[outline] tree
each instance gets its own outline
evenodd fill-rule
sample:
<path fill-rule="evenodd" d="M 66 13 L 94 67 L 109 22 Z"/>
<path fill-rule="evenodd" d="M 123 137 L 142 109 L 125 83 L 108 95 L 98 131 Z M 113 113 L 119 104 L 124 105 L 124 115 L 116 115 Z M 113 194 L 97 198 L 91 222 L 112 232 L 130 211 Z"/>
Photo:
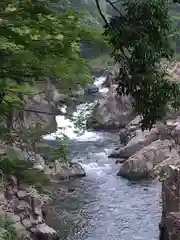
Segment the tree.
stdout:
<path fill-rule="evenodd" d="M 110 0 L 106 0 L 113 8 L 118 13 L 107 21 L 100 8 L 98 0 L 95 1 L 105 22 L 105 34 L 113 50 L 111 55 L 120 66 L 119 68 L 118 87 L 118 94 L 124 94 L 131 95 L 133 99 L 133 105 L 137 113 L 142 116 L 142 129 L 151 128 L 156 121 L 161 120 L 166 114 L 168 105 L 176 109 L 180 107 L 180 85 L 176 82 L 170 81 L 166 72 L 161 67 L 161 61 L 164 59 L 171 60 L 173 55 L 172 42 L 171 36 L 173 31 L 170 16 L 170 12 L 173 2 L 168 0 L 149 0 L 145 1 L 137 0 L 124 0 L 118 1 L 118 5 L 114 5 Z"/>
<path fill-rule="evenodd" d="M 41 137 L 42 132 L 38 136 L 33 135 L 33 129 L 25 129 L 23 116 L 23 111 L 27 111 L 26 106 L 26 101 L 29 95 L 37 94 L 39 82 L 46 84 L 46 81 L 51 81 L 62 92 L 66 94 L 71 92 L 80 86 L 85 86 L 92 78 L 89 67 L 84 59 L 80 55 L 80 45 L 82 40 L 95 41 L 103 42 L 102 38 L 98 40 L 97 34 L 93 35 L 90 29 L 85 28 L 81 23 L 84 15 L 76 12 L 71 9 L 63 12 L 58 12 L 50 2 L 41 0 L 15 0 L 3 0 L 0 4 L 0 54 L 1 56 L 0 65 L 0 140 L 5 144 L 18 145 L 23 149 L 25 143 L 31 151 L 36 151 L 36 147 L 37 139 Z M 21 162 L 15 157 L 11 156 L 1 156 L 1 168 L 5 174 L 16 173 L 18 176 L 18 171 L 27 168 L 31 177 L 29 178 L 33 181 L 32 172 L 32 166 Z M 14 115 L 20 123 L 18 128 L 13 123 Z M 60 148 L 60 153 L 64 153 L 62 148 Z M 21 174 L 19 176 L 23 177 Z"/>
<path fill-rule="evenodd" d="M 78 1 L 70 0 L 54 0 L 53 3 L 53 4 L 58 11 L 63 12 L 67 11 L 67 9 L 72 9 L 78 12 L 83 12 L 87 13 L 86 16 L 86 17 L 83 21 L 88 27 L 92 27 L 98 28 L 102 26 L 103 22 L 96 7 L 94 0 L 88 0 L 90 1 L 82 0 L 76 0 Z M 103 9 L 105 10 L 106 8 L 106 1 L 104 0 L 100 0 L 100 4 Z"/>

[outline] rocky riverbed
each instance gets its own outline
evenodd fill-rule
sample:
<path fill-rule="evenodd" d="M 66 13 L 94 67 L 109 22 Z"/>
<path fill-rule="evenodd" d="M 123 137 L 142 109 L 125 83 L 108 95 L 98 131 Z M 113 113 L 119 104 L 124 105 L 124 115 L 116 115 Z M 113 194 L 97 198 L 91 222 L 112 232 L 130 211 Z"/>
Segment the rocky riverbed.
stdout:
<path fill-rule="evenodd" d="M 68 143 L 70 151 L 70 156 L 71 161 L 68 163 L 57 163 L 52 167 L 47 167 L 42 157 L 37 162 L 33 162 L 35 168 L 45 171 L 53 181 L 51 188 L 52 198 L 52 202 L 46 205 L 47 216 L 44 216 L 43 203 L 38 205 L 38 219 L 31 219 L 28 223 L 28 228 L 31 232 L 32 224 L 36 223 L 36 232 L 41 232 L 42 236 L 46 239 L 53 235 L 56 239 L 58 234 L 62 240 L 114 240 L 118 239 L 125 240 L 146 239 L 159 240 L 159 230 L 158 226 L 161 220 L 161 183 L 155 178 L 165 170 L 168 165 L 174 165 L 179 166 L 180 160 L 180 150 L 179 146 L 180 140 L 180 121 L 177 114 L 171 116 L 166 124 L 160 124 L 154 125 L 150 131 L 141 131 L 140 124 L 140 117 L 135 114 L 131 105 L 131 99 L 128 97 L 116 97 L 116 84 L 105 77 L 95 79 L 94 85 L 90 86 L 83 92 L 76 93 L 76 104 L 66 110 L 71 117 L 70 120 L 61 115 L 57 117 L 57 125 L 61 129 L 45 138 L 52 139 L 48 144 L 57 144 L 53 139 L 61 134 L 65 133 L 69 138 Z M 79 135 L 77 132 L 80 123 L 81 126 L 89 128 L 84 133 Z M 23 159 L 32 158 L 31 153 L 23 152 L 19 152 Z M 27 203 L 30 210 L 27 215 L 32 216 L 37 209 Z M 19 188 L 15 193 L 15 197 L 19 207 Z M 78 122 L 74 120 L 80 116 L 82 121 Z M 52 234 L 45 231 L 52 231 Z M 60 109 L 60 113 L 65 110 Z M 13 150 L 18 151 L 13 146 Z"/>
<path fill-rule="evenodd" d="M 158 240 L 159 234 L 159 230 L 158 226 L 161 218 L 161 185 L 159 181 L 148 179 L 137 182 L 127 180 L 117 175 L 121 165 L 115 164 L 115 160 L 108 157 L 111 153 L 113 149 L 120 149 L 119 133 L 117 129 L 119 124 L 116 120 L 116 130 L 100 131 L 85 131 L 84 135 L 78 136 L 72 131 L 74 126 L 61 117 L 58 124 L 71 125 L 67 129 L 70 139 L 68 144 L 71 150 L 71 155 L 72 161 L 80 163 L 86 173 L 85 178 L 67 180 L 62 182 L 56 183 L 52 188 L 54 195 L 52 204 L 47 206 L 48 212 L 48 221 L 49 225 L 58 230 L 60 239 L 65 240 L 120 240 L 128 240 L 147 239 Z M 132 109 L 126 104 L 122 104 L 123 109 L 122 118 L 127 122 L 123 123 L 126 125 L 132 120 L 133 112 L 129 113 Z M 113 118 L 119 99 L 115 99 L 118 101 L 111 105 L 115 108 L 106 116 L 105 128 L 109 122 L 112 128 Z M 104 93 L 103 102 L 106 99 L 107 89 L 100 88 L 101 95 Z M 126 103 L 126 100 L 120 99 L 121 103 Z M 109 104 L 104 104 L 102 108 L 106 108 Z M 84 104 L 77 108 L 83 108 Z M 110 98 L 111 103 L 115 100 Z M 122 111 L 118 109 L 119 113 Z"/>
<path fill-rule="evenodd" d="M 81 163 L 86 172 L 86 177 L 79 179 L 57 183 L 53 189 L 55 193 L 53 202 L 48 207 L 48 223 L 59 231 L 60 239 L 65 240 L 120 240 L 130 240 L 145 239 L 158 240 L 159 232 L 158 225 L 160 221 L 161 213 L 161 184 L 158 182 L 146 181 L 142 181 L 138 183 L 128 181 L 117 176 L 119 166 L 114 164 L 114 160 L 107 157 L 112 147 L 117 147 L 118 135 L 115 133 L 97 132 L 99 133 L 90 134 L 90 136 L 86 135 L 86 139 L 78 140 L 74 140 L 70 142 L 72 153 L 73 161 L 77 161 Z"/>

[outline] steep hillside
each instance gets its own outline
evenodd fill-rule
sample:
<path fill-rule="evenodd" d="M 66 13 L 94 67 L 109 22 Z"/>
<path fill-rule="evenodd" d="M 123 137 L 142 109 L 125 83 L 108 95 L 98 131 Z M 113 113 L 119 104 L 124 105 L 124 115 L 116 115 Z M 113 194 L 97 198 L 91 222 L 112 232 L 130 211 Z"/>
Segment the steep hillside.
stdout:
<path fill-rule="evenodd" d="M 104 22 L 103 21 L 96 6 L 96 4 L 94 0 L 76 0 L 78 1 L 72 0 L 67 0 L 63 1 L 62 0 L 54 2 L 54 5 L 57 10 L 61 12 L 65 12 L 68 9 L 72 9 L 78 12 L 84 13 L 84 17 L 82 21 L 82 25 L 89 28 L 89 30 L 94 29 L 92 30 L 97 29 L 97 33 L 99 30 L 100 32 L 103 27 Z M 103 52 L 104 54 L 104 48 L 103 50 L 97 46 L 97 44 L 90 43 L 87 41 L 83 41 L 81 47 L 81 56 L 86 59 L 93 59 L 100 56 Z M 106 0 L 100 0 L 100 5 L 105 15 L 106 13 Z"/>
<path fill-rule="evenodd" d="M 84 22 L 82 23 L 91 27 L 99 27 L 103 25 L 103 22 L 101 18 L 97 9 L 96 4 L 94 0 L 63 0 L 65 1 L 59 0 L 56 1 L 56 0 L 52 2 L 54 6 L 58 11 L 63 12 L 67 10 L 68 9 L 74 9 L 75 11 L 82 12 L 82 11 L 86 13 L 86 17 Z M 106 12 L 106 0 L 100 0 L 100 5 L 104 12 Z"/>

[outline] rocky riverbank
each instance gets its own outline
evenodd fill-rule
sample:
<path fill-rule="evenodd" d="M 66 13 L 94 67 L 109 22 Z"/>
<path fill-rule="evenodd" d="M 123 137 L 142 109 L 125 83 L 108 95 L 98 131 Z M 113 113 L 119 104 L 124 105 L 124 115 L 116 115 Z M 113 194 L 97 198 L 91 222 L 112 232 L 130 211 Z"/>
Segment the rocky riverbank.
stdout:
<path fill-rule="evenodd" d="M 42 190 L 39 192 L 34 185 L 30 183 L 24 184 L 23 180 L 21 181 L 13 175 L 4 174 L 2 177 L 2 185 L 0 189 L 0 199 L 1 203 L 0 208 L 0 215 L 3 220 L 7 218 L 9 223 L 15 230 L 20 238 L 20 239 L 53 240 L 58 239 L 57 232 L 46 223 L 46 214 L 44 210 L 44 204 L 49 203 L 50 199 L 48 195 L 41 194 Z M 15 114 L 13 122 L 13 126 L 16 131 L 27 129 L 37 124 L 41 124 L 41 134 L 45 134 L 51 132 L 55 132 L 57 129 L 56 116 L 62 113 L 61 108 L 65 102 L 67 104 L 72 104 L 74 100 L 72 96 L 65 95 L 61 94 L 52 83 L 48 80 L 37 88 L 37 94 L 27 96 L 27 102 L 25 109 L 22 113 L 21 122 Z M 18 137 L 13 144 L 7 144 L 1 141 L 0 144 L 0 158 L 4 159 L 4 156 L 10 156 L 19 160 L 22 161 L 22 164 L 27 163 L 27 171 L 28 168 L 37 170 L 37 174 L 41 174 L 42 171 L 46 176 L 50 183 L 63 181 L 71 178 L 84 177 L 86 174 L 81 165 L 75 162 L 65 162 L 57 160 L 51 167 L 44 158 L 42 149 L 50 148 L 48 141 L 37 141 L 34 147 L 34 152 L 31 145 L 31 141 L 27 142 L 31 136 L 27 135 L 27 139 L 19 141 Z M 2 234 L 7 231 L 1 225 Z"/>
<path fill-rule="evenodd" d="M 180 161 L 179 159 L 180 151 L 179 147 L 180 121 L 177 116 L 168 120 L 166 124 L 157 124 L 149 131 L 141 131 L 140 126 L 140 117 L 135 114 L 132 107 L 132 100 L 128 97 L 118 97 L 116 94 L 116 84 L 114 79 L 111 74 L 103 79 L 100 84 L 95 82 L 95 84 L 89 87 L 82 93 L 76 93 L 76 97 L 83 95 L 91 95 L 97 99 L 97 103 L 90 117 L 87 122 L 88 128 L 101 129 L 116 129 L 117 133 L 121 128 L 119 135 L 120 139 L 119 146 L 108 156 L 111 158 L 116 157 L 120 168 L 118 175 L 131 180 L 147 179 L 154 178 L 162 173 L 166 167 L 172 164 L 179 165 Z M 22 234 L 31 235 L 32 239 L 57 239 L 57 232 L 46 224 L 46 215 L 43 209 L 44 201 L 39 202 L 35 208 L 29 202 L 24 200 L 30 194 L 28 188 L 12 185 L 12 180 L 13 176 L 11 176 L 11 180 L 6 182 L 7 186 L 10 186 L 11 197 L 5 199 L 4 201 L 8 203 L 2 210 L 6 213 L 10 211 L 10 218 L 16 218 L 19 226 L 24 229 Z M 44 171 L 51 181 L 57 183 L 67 179 L 86 176 L 86 172 L 78 162 L 60 163 L 57 161 L 53 166 L 47 166 L 42 156 L 26 151 L 20 151 L 15 145 L 12 150 L 18 153 L 21 159 L 31 161 L 32 166 L 37 169 Z M 43 199 L 41 195 L 34 188 L 32 196 L 32 199 L 37 198 Z M 60 99 L 57 91 L 55 100 Z M 26 215 L 28 219 L 21 219 Z M 19 205 L 21 209 L 20 213 L 18 212 Z M 6 196 L 6 185 L 4 189 Z M 3 145 L 2 149 L 7 149 Z M 23 194 L 23 199 L 19 198 Z M 31 119 L 36 122 L 37 119 Z M 13 206 L 9 202 L 13 202 Z M 49 120 L 45 119 L 50 124 Z"/>
<path fill-rule="evenodd" d="M 126 127 L 125 134 L 130 135 L 129 140 L 125 145 L 118 148 L 113 151 L 108 157 L 114 157 L 121 160 L 122 164 L 119 171 L 118 175 L 133 180 L 139 180 L 142 178 L 150 178 L 157 175 L 157 171 L 158 172 L 167 165 L 180 165 L 180 160 L 179 152 L 180 154 L 179 138 L 179 134 L 180 123 L 179 118 L 167 121 L 167 124 L 159 124 L 155 126 L 150 130 L 143 131 L 135 125 L 131 124 L 131 123 Z M 135 128 L 136 130 L 131 131 Z"/>
<path fill-rule="evenodd" d="M 180 171 L 179 167 L 176 167 L 171 165 L 167 167 L 166 168 L 164 172 L 164 176 L 162 184 L 162 204 L 163 202 L 162 209 L 162 214 L 161 221 L 159 226 L 160 230 L 160 235 L 159 239 L 162 240 L 179 240 L 180 238 L 180 193 L 179 195 L 180 189 Z"/>
<path fill-rule="evenodd" d="M 180 117 L 179 111 L 174 112 L 170 109 L 166 119 L 166 123 L 158 123 L 150 130 L 146 130 L 142 131 L 140 126 L 141 124 L 141 117 L 136 115 L 132 107 L 132 98 L 125 96 L 118 96 L 116 93 L 117 86 L 115 83 L 116 79 L 110 73 L 102 85 L 108 85 L 108 91 L 104 92 L 102 98 L 100 98 L 95 106 L 91 116 L 87 122 L 88 128 L 99 129 L 116 129 L 120 131 L 119 134 L 120 138 L 119 147 L 112 151 L 112 153 L 108 156 L 111 158 L 117 158 L 117 162 L 121 163 L 118 175 L 131 180 L 138 180 L 146 178 L 151 178 L 157 176 L 157 172 L 160 172 L 162 168 L 169 164 L 180 165 Z M 173 74 L 178 73 L 174 69 Z M 168 70 L 172 75 L 172 71 Z M 179 66 L 177 63 L 175 66 Z"/>
<path fill-rule="evenodd" d="M 24 239 L 49 240 L 49 239 L 53 240 L 58 239 L 57 232 L 52 228 L 46 224 L 46 213 L 43 206 L 51 201 L 49 195 L 39 193 L 35 187 L 23 184 L 17 180 L 15 176 L 11 175 L 9 176 L 5 176 L 4 183 L 0 190 L 0 213 L 1 217 L 6 217 L 12 226 L 17 232 L 20 239 Z M 79 163 L 61 163 L 57 161 L 52 167 L 45 164 L 45 160 L 40 155 L 30 152 L 23 151 L 16 147 L 12 147 L 3 145 L 0 145 L 0 154 L 1 156 L 5 154 L 10 151 L 13 154 L 19 157 L 20 160 L 24 161 L 28 161 L 29 165 L 30 165 L 36 169 L 43 171 L 51 183 L 58 182 L 72 178 L 80 177 L 84 177 L 86 174 L 84 170 Z M 48 186 L 44 186 L 43 192 L 48 192 Z"/>
<path fill-rule="evenodd" d="M 12 225 L 16 230 L 20 238 L 24 238 L 42 240 L 57 239 L 57 232 L 52 228 L 46 224 L 46 214 L 43 206 L 51 201 L 48 195 L 41 194 L 36 188 L 28 185 L 25 185 L 18 181 L 15 176 L 12 175 L 7 177 L 6 181 L 4 181 L 4 186 L 0 189 L 1 203 L 1 216 L 6 216 L 12 223 Z M 57 130 L 56 115 L 61 114 L 61 107 L 65 104 L 71 106 L 83 95 L 93 95 L 99 92 L 99 87 L 95 85 L 89 85 L 83 92 L 81 91 L 74 93 L 74 96 L 67 96 L 60 94 L 56 87 L 47 80 L 47 84 L 41 85 L 41 91 L 36 95 L 27 99 L 26 111 L 23 112 L 24 126 L 28 128 L 33 125 L 34 126 L 40 122 L 42 127 L 43 133 L 46 133 Z M 52 165 L 47 165 L 42 153 L 34 153 L 31 148 L 25 146 L 26 143 L 23 143 L 23 149 L 20 143 L 17 142 L 12 146 L 1 143 L 0 146 L 0 155 L 5 156 L 10 152 L 12 156 L 17 156 L 19 160 L 27 162 L 29 166 L 45 174 L 51 183 L 59 183 L 72 178 L 77 178 L 86 176 L 86 173 L 80 163 L 70 161 L 66 162 L 58 161 L 58 158 Z M 36 148 L 41 150 L 56 145 L 55 140 L 45 140 L 36 144 Z M 19 122 L 15 118 L 15 128 L 19 128 Z"/>
<path fill-rule="evenodd" d="M 179 239 L 179 221 L 180 217 L 179 210 L 179 204 L 180 198 L 179 193 L 180 189 L 179 180 L 180 152 L 180 116 L 179 111 L 175 112 L 170 111 L 166 119 L 166 123 L 159 123 L 153 126 L 151 130 L 142 131 L 140 127 L 141 118 L 139 116 L 135 116 L 131 107 L 131 100 L 127 98 L 117 99 L 116 95 L 111 94 L 117 86 L 113 84 L 104 98 L 98 102 L 91 118 L 88 123 L 96 129 L 106 129 L 110 128 L 121 129 L 119 135 L 120 138 L 119 147 L 112 151 L 109 157 L 112 158 L 117 158 L 116 163 L 120 163 L 120 168 L 118 175 L 124 178 L 131 180 L 153 179 L 157 177 L 163 181 L 162 192 L 162 197 L 163 207 L 162 218 L 160 226 L 160 240 L 175 240 Z M 179 72 L 175 70 L 175 75 Z M 175 67 L 179 66 L 177 63 Z M 177 77 L 179 78 L 179 73 Z"/>

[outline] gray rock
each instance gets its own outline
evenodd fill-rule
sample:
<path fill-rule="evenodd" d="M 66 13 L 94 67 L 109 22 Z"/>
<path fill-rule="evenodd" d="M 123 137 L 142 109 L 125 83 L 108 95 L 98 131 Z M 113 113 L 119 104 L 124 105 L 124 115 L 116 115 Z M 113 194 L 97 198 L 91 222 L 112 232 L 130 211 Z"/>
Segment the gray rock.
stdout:
<path fill-rule="evenodd" d="M 117 85 L 113 85 L 103 98 L 99 100 L 94 109 L 92 113 L 92 115 L 87 121 L 87 126 L 90 128 L 100 128 L 104 129 L 109 128 L 117 128 L 121 127 L 122 128 L 126 126 L 134 117 L 134 112 L 132 106 L 132 102 L 130 98 L 131 97 L 123 96 L 118 96 L 116 92 Z"/>
<path fill-rule="evenodd" d="M 34 126 L 40 122 L 44 133 L 49 132 L 51 129 L 51 132 L 56 131 L 57 125 L 55 117 L 60 114 L 60 110 L 59 112 L 57 105 L 61 105 L 61 95 L 53 84 L 50 83 L 49 79 L 46 79 L 48 80 L 41 85 L 43 86 L 39 86 L 39 94 L 36 94 L 32 97 L 26 97 L 26 104 L 25 108 L 30 111 L 24 111 L 23 113 L 24 121 L 24 125 L 29 128 L 30 126 Z M 14 128 L 15 127 L 16 129 L 19 125 L 18 117 L 17 119 L 15 115 L 13 121 Z M 39 112 L 47 112 L 51 114 L 42 114 Z"/>
<path fill-rule="evenodd" d="M 48 224 L 43 223 L 41 224 L 34 226 L 36 227 L 31 227 L 30 230 L 33 234 L 35 237 L 36 235 L 37 240 L 57 240 L 58 238 L 57 232 L 52 228 L 47 225 Z"/>
<path fill-rule="evenodd" d="M 26 201 L 22 200 L 18 202 L 20 203 L 18 204 L 15 211 L 14 212 L 18 213 L 16 214 L 24 213 L 26 215 L 29 213 L 30 207 L 28 203 Z"/>
<path fill-rule="evenodd" d="M 84 93 L 85 91 L 85 94 L 93 94 L 99 92 L 99 88 L 95 85 L 90 85 L 85 89 Z"/>
<path fill-rule="evenodd" d="M 71 169 L 70 167 L 71 175 L 70 177 L 82 177 L 86 176 L 86 175 L 85 171 L 79 163 L 71 163 Z"/>
<path fill-rule="evenodd" d="M 105 76 L 106 78 L 102 85 L 102 87 L 105 87 L 110 88 L 114 82 L 114 78 L 115 78 L 111 72 L 107 71 L 106 70 Z"/>
<path fill-rule="evenodd" d="M 139 151 L 144 147 L 148 145 L 152 142 L 158 139 L 159 135 L 159 133 L 158 129 L 155 128 L 150 131 L 147 130 L 143 132 L 141 130 L 137 130 L 136 133 L 135 137 L 134 137 L 130 140 L 126 146 L 120 148 L 113 151 L 109 156 L 109 157 L 114 158 L 128 158 L 134 154 Z"/>
<path fill-rule="evenodd" d="M 126 146 L 128 143 L 131 137 L 130 132 L 129 133 L 127 129 L 121 129 L 119 133 L 120 143 L 122 146 Z"/>
<path fill-rule="evenodd" d="M 40 154 L 35 153 L 31 151 L 21 150 L 19 147 L 15 146 L 10 146 L 2 144 L 0 144 L 0 154 L 2 154 L 9 153 L 17 156 L 18 158 L 18 159 L 27 161 L 33 164 L 34 164 L 34 168 L 38 169 L 43 170 L 45 166 L 45 162 L 43 158 Z"/>
<path fill-rule="evenodd" d="M 126 127 L 127 131 L 132 132 L 137 131 L 135 130 L 140 129 L 140 124 L 141 120 L 142 120 L 140 116 L 138 116 L 134 118 Z"/>
<path fill-rule="evenodd" d="M 170 149 L 173 145 L 172 141 L 168 140 L 160 141 L 162 140 L 158 140 L 153 142 L 149 145 L 145 147 L 131 157 L 121 165 L 120 170 L 118 174 L 119 175 L 126 178 L 133 180 L 138 180 L 142 178 L 146 178 L 150 176 L 150 174 L 153 170 L 154 167 L 166 160 L 171 158 L 172 159 L 179 159 L 179 157 L 178 153 L 175 148 L 170 151 Z"/>
<path fill-rule="evenodd" d="M 179 124 L 176 126 L 175 127 L 172 131 L 171 133 L 172 137 L 174 140 L 176 144 L 180 144 L 180 124 Z"/>
<path fill-rule="evenodd" d="M 80 164 L 78 163 L 70 163 L 64 164 L 66 163 L 61 163 L 57 162 L 54 170 L 53 168 L 52 171 L 53 175 L 55 175 L 55 178 L 61 179 L 74 178 L 78 177 L 82 177 L 86 176 L 86 174 L 84 170 Z"/>

